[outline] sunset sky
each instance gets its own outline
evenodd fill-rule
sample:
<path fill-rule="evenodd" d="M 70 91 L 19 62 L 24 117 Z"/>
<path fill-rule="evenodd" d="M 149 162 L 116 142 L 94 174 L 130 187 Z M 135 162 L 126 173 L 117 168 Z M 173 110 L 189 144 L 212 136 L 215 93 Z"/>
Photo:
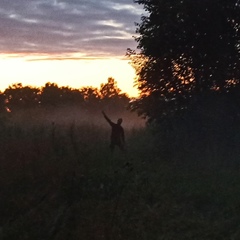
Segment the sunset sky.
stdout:
<path fill-rule="evenodd" d="M 136 29 L 135 22 L 140 22 L 141 15 L 144 13 L 142 7 L 130 0 L 0 0 L 0 7 L 0 90 L 3 90 L 13 83 L 22 83 L 23 85 L 42 86 L 47 82 L 54 82 L 61 86 L 69 86 L 75 88 L 79 88 L 83 86 L 90 86 L 99 87 L 101 83 L 106 82 L 108 77 L 113 77 L 118 83 L 123 92 L 127 92 L 131 96 L 137 96 L 137 90 L 133 88 L 133 84 L 135 73 L 125 56 L 127 48 L 135 49 L 137 44 L 133 38 Z"/>

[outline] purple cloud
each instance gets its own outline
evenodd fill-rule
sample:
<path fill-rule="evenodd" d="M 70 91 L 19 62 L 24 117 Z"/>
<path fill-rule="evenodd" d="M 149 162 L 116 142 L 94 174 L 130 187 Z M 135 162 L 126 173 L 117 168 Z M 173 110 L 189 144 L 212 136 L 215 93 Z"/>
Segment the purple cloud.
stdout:
<path fill-rule="evenodd" d="M 131 0 L 41 0 L 1 0 L 0 5 L 0 49 L 1 53 L 16 54 L 24 55 L 35 54 L 63 56 L 79 53 L 80 57 L 95 57 L 118 56 L 124 56 L 127 48 L 130 47 L 134 48 L 136 44 L 131 36 L 136 35 L 134 22 L 139 22 L 143 12 L 142 8 Z"/>

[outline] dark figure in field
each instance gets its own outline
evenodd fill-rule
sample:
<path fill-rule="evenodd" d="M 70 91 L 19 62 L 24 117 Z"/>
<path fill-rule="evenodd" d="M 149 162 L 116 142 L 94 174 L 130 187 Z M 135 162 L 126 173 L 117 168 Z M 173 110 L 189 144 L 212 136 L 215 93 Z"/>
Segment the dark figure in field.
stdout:
<path fill-rule="evenodd" d="M 112 128 L 111 137 L 111 139 L 110 148 L 112 152 L 114 150 L 115 146 L 118 146 L 123 152 L 124 148 L 125 140 L 124 134 L 124 130 L 122 126 L 121 127 L 122 120 L 120 117 L 117 121 L 117 123 L 113 123 L 106 115 L 104 111 L 102 111 L 102 113 L 107 122 L 109 123 Z"/>

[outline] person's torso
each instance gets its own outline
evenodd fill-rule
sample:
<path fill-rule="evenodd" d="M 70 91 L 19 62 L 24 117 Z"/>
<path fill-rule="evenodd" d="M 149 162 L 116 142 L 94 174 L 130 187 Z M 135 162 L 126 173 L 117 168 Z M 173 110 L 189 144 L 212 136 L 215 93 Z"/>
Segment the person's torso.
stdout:
<path fill-rule="evenodd" d="M 112 131 L 111 138 L 114 140 L 120 140 L 122 137 L 123 130 L 122 126 L 118 125 L 119 124 L 115 124 L 113 125 L 112 126 Z"/>

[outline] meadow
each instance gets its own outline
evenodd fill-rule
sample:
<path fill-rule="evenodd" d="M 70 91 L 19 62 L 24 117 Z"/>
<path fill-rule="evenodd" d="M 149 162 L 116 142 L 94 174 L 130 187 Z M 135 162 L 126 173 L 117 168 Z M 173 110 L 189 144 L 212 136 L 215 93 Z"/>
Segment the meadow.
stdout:
<path fill-rule="evenodd" d="M 208 126 L 208 130 L 194 131 L 195 127 L 191 125 L 174 124 L 172 128 L 145 126 L 144 121 L 129 113 L 123 114 L 127 145 L 126 153 L 117 149 L 112 155 L 109 150 L 109 141 L 110 129 L 100 113 L 94 116 L 86 113 L 77 115 L 72 111 L 65 111 L 37 114 L 22 112 L 1 118 L 0 139 L 0 239 L 7 240 L 73 240 L 77 239 L 92 240 L 121 240 L 153 240 L 198 239 L 213 240 L 240 239 L 240 163 L 240 132 L 237 125 L 226 132 L 217 131 L 217 127 Z M 113 121 L 117 117 L 109 115 Z"/>

